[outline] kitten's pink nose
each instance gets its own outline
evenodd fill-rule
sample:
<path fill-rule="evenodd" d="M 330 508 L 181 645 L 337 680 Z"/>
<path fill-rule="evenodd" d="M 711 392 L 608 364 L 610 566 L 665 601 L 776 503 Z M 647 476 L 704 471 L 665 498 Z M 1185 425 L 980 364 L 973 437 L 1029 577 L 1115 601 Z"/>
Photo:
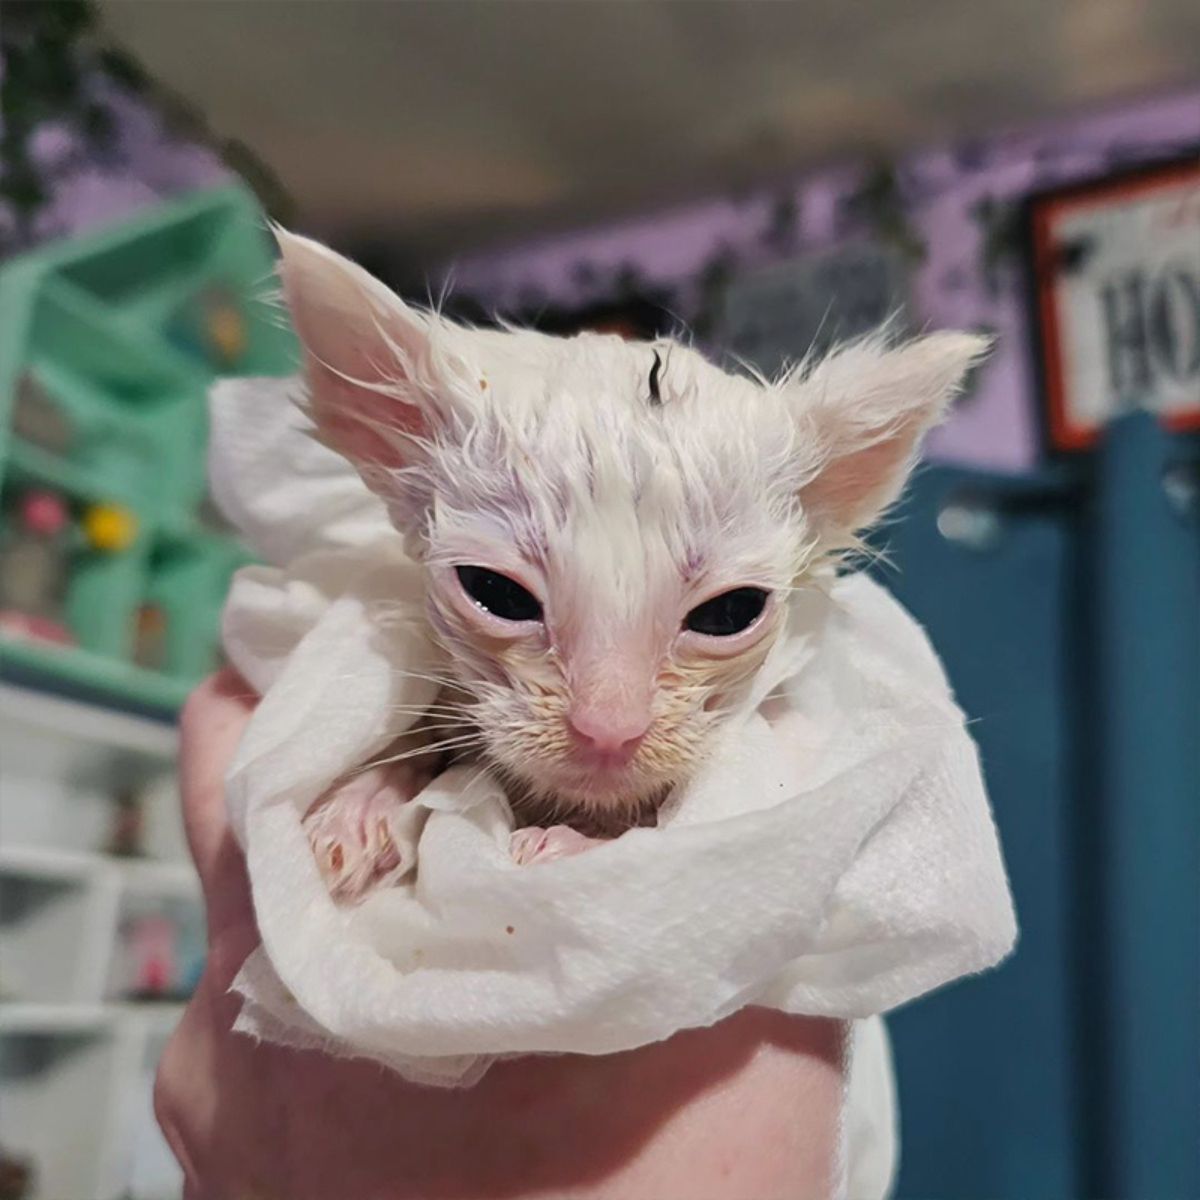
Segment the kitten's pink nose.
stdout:
<path fill-rule="evenodd" d="M 572 712 L 569 717 L 569 727 L 575 743 L 577 756 L 590 765 L 601 767 L 618 767 L 626 765 L 633 758 L 644 739 L 650 723 L 649 714 L 633 713 L 618 713 L 584 709 Z"/>

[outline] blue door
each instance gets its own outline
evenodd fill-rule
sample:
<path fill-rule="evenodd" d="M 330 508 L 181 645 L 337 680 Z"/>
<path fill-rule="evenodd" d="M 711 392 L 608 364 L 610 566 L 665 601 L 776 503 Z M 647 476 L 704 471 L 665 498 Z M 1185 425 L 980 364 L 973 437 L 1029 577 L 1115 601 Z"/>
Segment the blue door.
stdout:
<path fill-rule="evenodd" d="M 887 585 L 929 630 L 979 743 L 1022 928 L 1016 955 L 1000 969 L 922 1000 L 891 1018 L 900 1090 L 903 1157 L 897 1195 L 905 1200 L 1190 1200 L 1200 1196 L 1200 527 L 1196 512 L 1196 444 L 1160 431 L 1148 417 L 1130 417 L 1112 428 L 1099 452 L 1044 477 L 1010 478 L 946 468 L 925 469 L 885 539 L 893 566 L 880 571 Z"/>

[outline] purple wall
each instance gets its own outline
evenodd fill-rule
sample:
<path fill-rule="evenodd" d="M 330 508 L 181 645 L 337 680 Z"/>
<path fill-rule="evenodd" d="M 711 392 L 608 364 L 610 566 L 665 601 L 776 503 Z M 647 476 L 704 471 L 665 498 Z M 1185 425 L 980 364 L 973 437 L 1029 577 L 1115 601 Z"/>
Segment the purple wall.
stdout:
<path fill-rule="evenodd" d="M 114 134 L 111 144 L 102 152 L 87 144 L 80 134 L 65 124 L 47 123 L 34 134 L 32 154 L 50 184 L 50 200 L 35 213 L 29 237 L 21 248 L 82 232 L 94 226 L 121 220 L 168 197 L 226 182 L 230 175 L 217 156 L 207 149 L 172 137 L 158 116 L 114 87 L 99 84 L 96 93 L 112 114 Z M 16 243 L 17 217 L 6 203 L 0 200 L 0 244 Z"/>
<path fill-rule="evenodd" d="M 931 441 L 930 457 L 1019 471 L 1035 461 L 1038 439 L 1023 272 L 1013 241 L 1015 205 L 1031 191 L 1103 173 L 1114 167 L 1200 147 L 1200 90 L 1025 132 L 996 135 L 913 154 L 896 165 L 897 193 L 907 221 L 927 250 L 912 279 L 912 316 L 918 325 L 987 327 L 1000 335 L 999 349 L 954 417 Z M 865 177 L 861 165 L 844 165 L 810 174 L 796 183 L 741 198 L 703 202 L 593 230 L 549 238 L 461 260 L 453 265 L 454 290 L 497 312 L 519 312 L 541 304 L 573 309 L 610 298 L 617 275 L 632 266 L 643 286 L 668 293 L 672 310 L 692 321 L 702 306 L 704 271 L 718 254 L 740 268 L 750 268 L 873 233 L 853 207 Z M 173 139 L 157 116 L 113 91 L 104 97 L 116 116 L 117 137 L 110 151 L 100 159 L 68 130 L 48 125 L 37 133 L 35 153 L 53 179 L 51 202 L 36 215 L 33 241 L 65 236 L 124 217 L 175 194 L 223 182 L 229 174 L 211 151 Z M 781 246 L 778 212 L 782 201 L 796 213 Z M 0 202 L 0 241 L 14 229 L 13 214 Z"/>
<path fill-rule="evenodd" d="M 911 314 L 916 325 L 990 328 L 1000 337 L 999 349 L 954 417 L 931 441 L 929 457 L 1015 471 L 1035 462 L 1039 438 L 1021 255 L 1017 242 L 1019 202 L 1030 192 L 1105 173 L 1109 169 L 1200 148 L 1200 91 L 1018 133 L 1007 133 L 916 153 L 896 164 L 897 195 L 909 226 L 925 244 L 926 256 L 913 275 Z M 865 175 L 860 166 L 842 166 L 810 174 L 797 184 L 735 200 L 715 200 L 576 234 L 562 235 L 459 261 L 452 267 L 454 290 L 497 312 L 522 312 L 533 302 L 559 308 L 579 308 L 605 299 L 618 272 L 632 265 L 643 285 L 668 292 L 673 310 L 691 320 L 701 304 L 701 279 L 713 256 L 726 255 L 739 267 L 754 267 L 783 256 L 821 250 L 870 230 L 852 212 Z M 780 252 L 776 215 L 781 201 L 795 206 L 792 245 Z"/>

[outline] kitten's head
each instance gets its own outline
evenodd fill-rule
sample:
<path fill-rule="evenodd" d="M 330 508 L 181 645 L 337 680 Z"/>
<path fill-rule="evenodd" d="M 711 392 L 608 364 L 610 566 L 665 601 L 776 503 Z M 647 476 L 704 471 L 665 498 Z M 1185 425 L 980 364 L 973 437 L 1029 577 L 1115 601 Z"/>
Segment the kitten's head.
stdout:
<path fill-rule="evenodd" d="M 854 344 L 773 384 L 725 373 L 677 342 L 634 343 L 590 333 L 565 340 L 535 333 L 470 330 L 411 308 L 359 268 L 311 241 L 280 233 L 285 293 L 306 353 L 310 411 L 320 438 L 354 463 L 428 570 L 428 617 L 472 699 L 472 714 L 491 760 L 532 793 L 602 819 L 633 814 L 687 778 L 780 633 L 790 593 L 817 564 L 844 549 L 898 496 L 924 431 L 940 416 L 985 342 L 964 334 L 936 334 L 889 349 L 881 338 Z"/>

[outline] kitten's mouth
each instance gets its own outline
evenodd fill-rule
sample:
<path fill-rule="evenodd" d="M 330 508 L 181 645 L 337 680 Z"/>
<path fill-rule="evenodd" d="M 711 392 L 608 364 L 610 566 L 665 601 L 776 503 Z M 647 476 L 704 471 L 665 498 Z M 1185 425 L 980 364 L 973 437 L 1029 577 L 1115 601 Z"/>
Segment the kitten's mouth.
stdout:
<path fill-rule="evenodd" d="M 630 828 L 655 824 L 658 810 L 673 789 L 670 783 L 648 780 L 632 767 L 589 771 L 577 766 L 560 767 L 550 779 L 540 776 L 536 782 L 507 766 L 498 764 L 498 771 L 504 783 L 509 801 L 520 824 L 537 825 L 562 824 L 590 837 L 613 837 Z"/>

